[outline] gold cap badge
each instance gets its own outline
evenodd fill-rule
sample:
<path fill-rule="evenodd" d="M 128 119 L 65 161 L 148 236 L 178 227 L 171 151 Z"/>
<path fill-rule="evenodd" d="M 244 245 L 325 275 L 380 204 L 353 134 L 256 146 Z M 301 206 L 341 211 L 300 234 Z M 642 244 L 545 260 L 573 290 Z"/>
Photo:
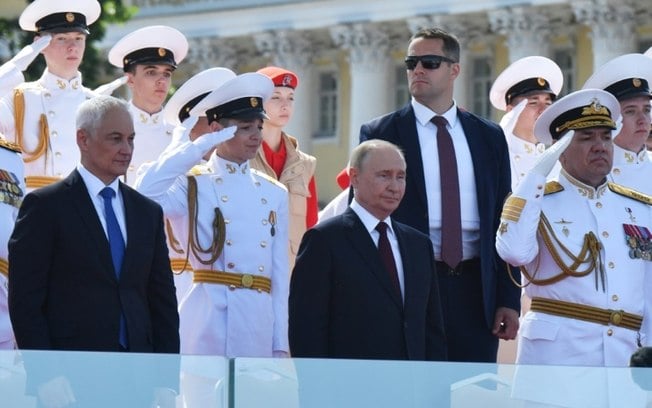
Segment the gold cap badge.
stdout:
<path fill-rule="evenodd" d="M 637 88 L 640 87 L 641 87 L 642 83 L 640 79 L 638 78 L 633 78 L 632 80 L 633 86 Z"/>
<path fill-rule="evenodd" d="M 258 106 L 258 102 L 257 98 L 253 97 L 250 98 L 250 103 L 251 107 L 255 108 L 256 107 Z"/>
<path fill-rule="evenodd" d="M 68 23 L 71 23 L 75 21 L 75 17 L 73 13 L 71 12 L 69 12 L 65 14 L 65 18 Z"/>
<path fill-rule="evenodd" d="M 542 87 L 546 85 L 546 80 L 543 78 L 539 77 L 538 79 L 537 77 L 537 81 L 538 85 Z"/>
<path fill-rule="evenodd" d="M 163 48 L 159 48 L 158 50 L 158 54 L 160 57 L 164 57 L 166 55 L 167 51 Z"/>

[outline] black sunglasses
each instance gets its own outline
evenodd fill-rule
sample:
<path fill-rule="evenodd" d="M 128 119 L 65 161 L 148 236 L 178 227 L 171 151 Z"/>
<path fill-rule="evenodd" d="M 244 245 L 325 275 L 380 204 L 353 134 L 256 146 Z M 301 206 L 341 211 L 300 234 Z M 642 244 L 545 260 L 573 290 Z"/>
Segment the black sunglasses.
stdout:
<path fill-rule="evenodd" d="M 407 69 L 410 70 L 414 70 L 419 62 L 420 61 L 424 69 L 434 70 L 439 68 L 442 62 L 454 63 L 457 62 L 453 60 L 444 56 L 436 55 L 424 55 L 420 56 L 410 56 L 406 57 L 404 61 Z"/>

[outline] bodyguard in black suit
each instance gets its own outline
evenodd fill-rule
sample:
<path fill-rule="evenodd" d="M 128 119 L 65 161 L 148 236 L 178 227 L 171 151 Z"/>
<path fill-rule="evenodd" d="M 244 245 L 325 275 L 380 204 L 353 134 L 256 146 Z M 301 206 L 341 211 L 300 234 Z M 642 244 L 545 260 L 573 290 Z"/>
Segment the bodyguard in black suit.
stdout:
<path fill-rule="evenodd" d="M 302 241 L 291 280 L 289 303 L 289 334 L 291 354 L 296 357 L 414 360 L 446 360 L 446 352 L 438 284 L 434 270 L 432 248 L 428 237 L 412 228 L 391 220 L 390 215 L 399 204 L 405 188 L 405 161 L 398 147 L 383 141 L 370 141 L 357 147 L 352 153 L 350 175 L 356 198 L 347 211 L 308 231 Z M 386 222 L 388 239 L 382 244 L 382 233 L 375 229 L 379 222 Z M 390 245 L 393 259 L 384 264 L 383 255 L 387 256 L 387 245 Z"/>
<path fill-rule="evenodd" d="M 83 102 L 77 114 L 77 143 L 81 152 L 81 164 L 66 179 L 28 194 L 23 202 L 9 245 L 9 308 L 18 348 L 25 349 L 179 353 L 179 344 L 177 304 L 164 233 L 162 211 L 159 206 L 119 181 L 129 165 L 134 145 L 133 124 L 125 103 L 113 97 L 99 97 Z M 110 216 L 102 195 L 104 189 L 110 189 L 112 194 Z M 121 261 L 117 264 L 115 248 L 119 248 Z"/>
<path fill-rule="evenodd" d="M 398 145 L 404 152 L 407 165 L 407 181 L 405 195 L 399 206 L 393 214 L 393 218 L 429 235 L 433 243 L 444 313 L 449 359 L 455 361 L 495 362 L 499 338 L 513 339 L 517 333 L 520 290 L 512 283 L 494 248 L 495 236 L 503 203 L 510 190 L 510 166 L 505 138 L 501 129 L 495 124 L 458 108 L 452 98 L 454 82 L 459 73 L 459 43 L 455 37 L 439 29 L 422 29 L 413 36 L 408 47 L 406 66 L 412 102 L 402 109 L 371 121 L 361 127 L 360 140 L 383 139 Z M 438 127 L 431 121 L 435 115 L 446 119 L 446 130 L 453 142 L 457 168 L 460 200 L 459 205 L 462 242 L 461 260 L 447 263 L 443 261 L 442 244 L 443 209 L 446 205 L 444 196 L 449 187 L 442 187 L 452 176 L 446 173 L 442 179 L 438 153 L 443 150 L 438 144 Z"/>

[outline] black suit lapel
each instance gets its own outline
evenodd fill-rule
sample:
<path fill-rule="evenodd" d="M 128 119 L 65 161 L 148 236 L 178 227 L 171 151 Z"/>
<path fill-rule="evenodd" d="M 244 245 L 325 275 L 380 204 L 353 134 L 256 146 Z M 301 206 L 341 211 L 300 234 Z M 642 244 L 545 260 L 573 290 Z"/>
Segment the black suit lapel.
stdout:
<path fill-rule="evenodd" d="M 86 229 L 86 233 L 80 232 L 80 239 L 91 239 L 97 249 L 97 255 L 101 264 L 105 266 L 106 271 L 115 279 L 115 274 L 112 266 L 113 262 L 111 256 L 109 243 L 93 203 L 90 198 L 89 193 L 83 180 L 77 170 L 74 170 L 72 174 L 67 178 L 65 183 L 70 187 L 70 197 Z"/>
<path fill-rule="evenodd" d="M 399 308 L 403 309 L 403 303 L 401 298 L 393 286 L 378 253 L 378 250 L 366 229 L 359 218 L 351 208 L 348 208 L 343 215 L 344 225 L 348 232 L 346 235 L 350 242 L 352 247 L 358 252 L 363 259 L 365 264 L 369 266 L 367 269 L 385 290 Z"/>
<path fill-rule="evenodd" d="M 407 183 L 414 184 L 417 194 L 423 205 L 423 208 L 427 208 L 427 200 L 423 164 L 422 153 L 420 149 L 419 139 L 416 126 L 416 118 L 412 106 L 408 105 L 401 111 L 395 124 L 396 127 L 395 132 L 397 139 L 396 144 L 402 147 L 407 165 Z M 428 160 L 434 159 L 431 155 Z"/>
<path fill-rule="evenodd" d="M 489 167 L 495 165 L 490 156 L 490 147 L 486 145 L 488 138 L 483 138 L 481 132 L 475 119 L 466 112 L 458 109 L 458 117 L 463 128 L 472 159 L 476 189 L 477 200 L 480 214 L 483 214 L 483 207 L 489 202 L 483 197 L 488 197 L 487 189 L 491 184 L 491 180 L 493 180 L 494 171 L 491 171 Z"/>

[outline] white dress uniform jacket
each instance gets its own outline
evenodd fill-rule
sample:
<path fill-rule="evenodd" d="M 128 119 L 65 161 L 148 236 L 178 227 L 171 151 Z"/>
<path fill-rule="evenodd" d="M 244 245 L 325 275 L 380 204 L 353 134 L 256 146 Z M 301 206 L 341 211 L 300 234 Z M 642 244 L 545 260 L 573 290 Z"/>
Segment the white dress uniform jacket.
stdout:
<path fill-rule="evenodd" d="M 8 242 L 11 235 L 21 202 L 25 192 L 23 161 L 15 146 L 8 144 L 0 135 L 0 349 L 13 349 L 15 343 L 9 315 L 7 291 L 8 285 L 7 277 L 8 271 Z"/>
<path fill-rule="evenodd" d="M 210 283 L 194 283 L 180 305 L 181 353 L 186 354 L 210 354 L 231 357 L 272 357 L 275 350 L 289 353 L 288 334 L 288 299 L 289 285 L 288 248 L 288 205 L 287 190 L 279 183 L 249 168 L 248 162 L 241 165 L 225 160 L 213 154 L 208 162 L 191 170 L 197 180 L 197 236 L 199 245 L 205 248 L 212 243 L 215 209 L 219 208 L 223 216 L 226 234 L 222 253 L 212 265 L 203 265 L 192 252 L 190 260 L 194 271 L 208 269 L 263 276 L 271 279 L 271 293 Z M 187 223 L 188 209 L 188 181 L 186 174 L 194 164 L 201 162 L 202 151 L 189 142 L 162 155 L 158 162 L 146 169 L 137 187 L 140 192 L 158 202 L 163 208 L 166 216 L 172 219 L 182 219 L 181 223 Z M 270 222 L 272 212 L 276 218 L 275 223 Z"/>
<path fill-rule="evenodd" d="M 545 180 L 541 175 L 530 173 L 506 203 L 497 237 L 497 249 L 500 256 L 511 265 L 524 266 L 535 279 L 544 279 L 560 274 L 560 269 L 555 263 L 550 251 L 537 227 L 544 216 L 553 230 L 550 234 L 552 241 L 557 240 L 575 256 L 579 256 L 587 233 L 592 232 L 600 243 L 599 257 L 603 272 L 598 268 L 584 277 L 568 277 L 558 282 L 546 285 L 529 284 L 524 288 L 529 297 L 559 300 L 606 309 L 621 310 L 644 317 L 641 332 L 613 325 L 604 325 L 540 312 L 528 311 L 522 319 L 518 341 L 517 363 L 530 364 L 586 365 L 601 366 L 627 366 L 631 355 L 637 348 L 638 340 L 645 346 L 650 327 L 652 261 L 639 258 L 632 258 L 625 231 L 626 225 L 643 232 L 652 230 L 652 224 L 649 205 L 613 192 L 606 183 L 594 189 L 579 182 L 562 170 L 556 192 L 544 195 Z M 564 264 L 573 264 L 570 258 L 558 245 L 554 244 Z M 587 265 L 581 265 L 577 271 L 585 270 Z M 528 283 L 524 276 L 522 283 Z"/>
<path fill-rule="evenodd" d="M 636 153 L 626 150 L 614 144 L 614 153 L 613 166 L 610 177 L 613 182 L 629 187 L 637 191 L 648 195 L 652 195 L 652 183 L 650 179 L 652 176 L 652 161 L 648 151 L 644 150 Z"/>
<path fill-rule="evenodd" d="M 135 135 L 134 146 L 131 163 L 127 171 L 126 180 L 127 184 L 132 186 L 135 184 L 139 168 L 143 164 L 155 161 L 159 158 L 160 154 L 166 149 L 172 140 L 172 134 L 174 129 L 174 125 L 167 123 L 164 118 L 163 111 L 154 114 L 150 114 L 138 108 L 130 101 L 129 109 L 133 119 Z"/>
<path fill-rule="evenodd" d="M 23 90 L 24 102 L 23 140 L 21 144 L 17 141 L 14 99 L 14 92 L 6 93 L 0 102 L 0 133 L 5 135 L 8 141 L 19 144 L 22 149 L 28 188 L 32 189 L 54 181 L 42 182 L 35 182 L 32 176 L 45 176 L 55 178 L 60 178 L 70 173 L 80 160 L 80 154 L 76 142 L 76 130 L 75 117 L 77 108 L 81 103 L 96 95 L 91 91 L 83 86 L 81 74 L 69 81 L 53 75 L 46 69 L 40 79 L 34 82 L 24 83 L 15 88 Z M 33 161 L 29 161 L 41 141 L 40 117 L 43 113 L 47 119 L 47 144 L 44 153 Z"/>

